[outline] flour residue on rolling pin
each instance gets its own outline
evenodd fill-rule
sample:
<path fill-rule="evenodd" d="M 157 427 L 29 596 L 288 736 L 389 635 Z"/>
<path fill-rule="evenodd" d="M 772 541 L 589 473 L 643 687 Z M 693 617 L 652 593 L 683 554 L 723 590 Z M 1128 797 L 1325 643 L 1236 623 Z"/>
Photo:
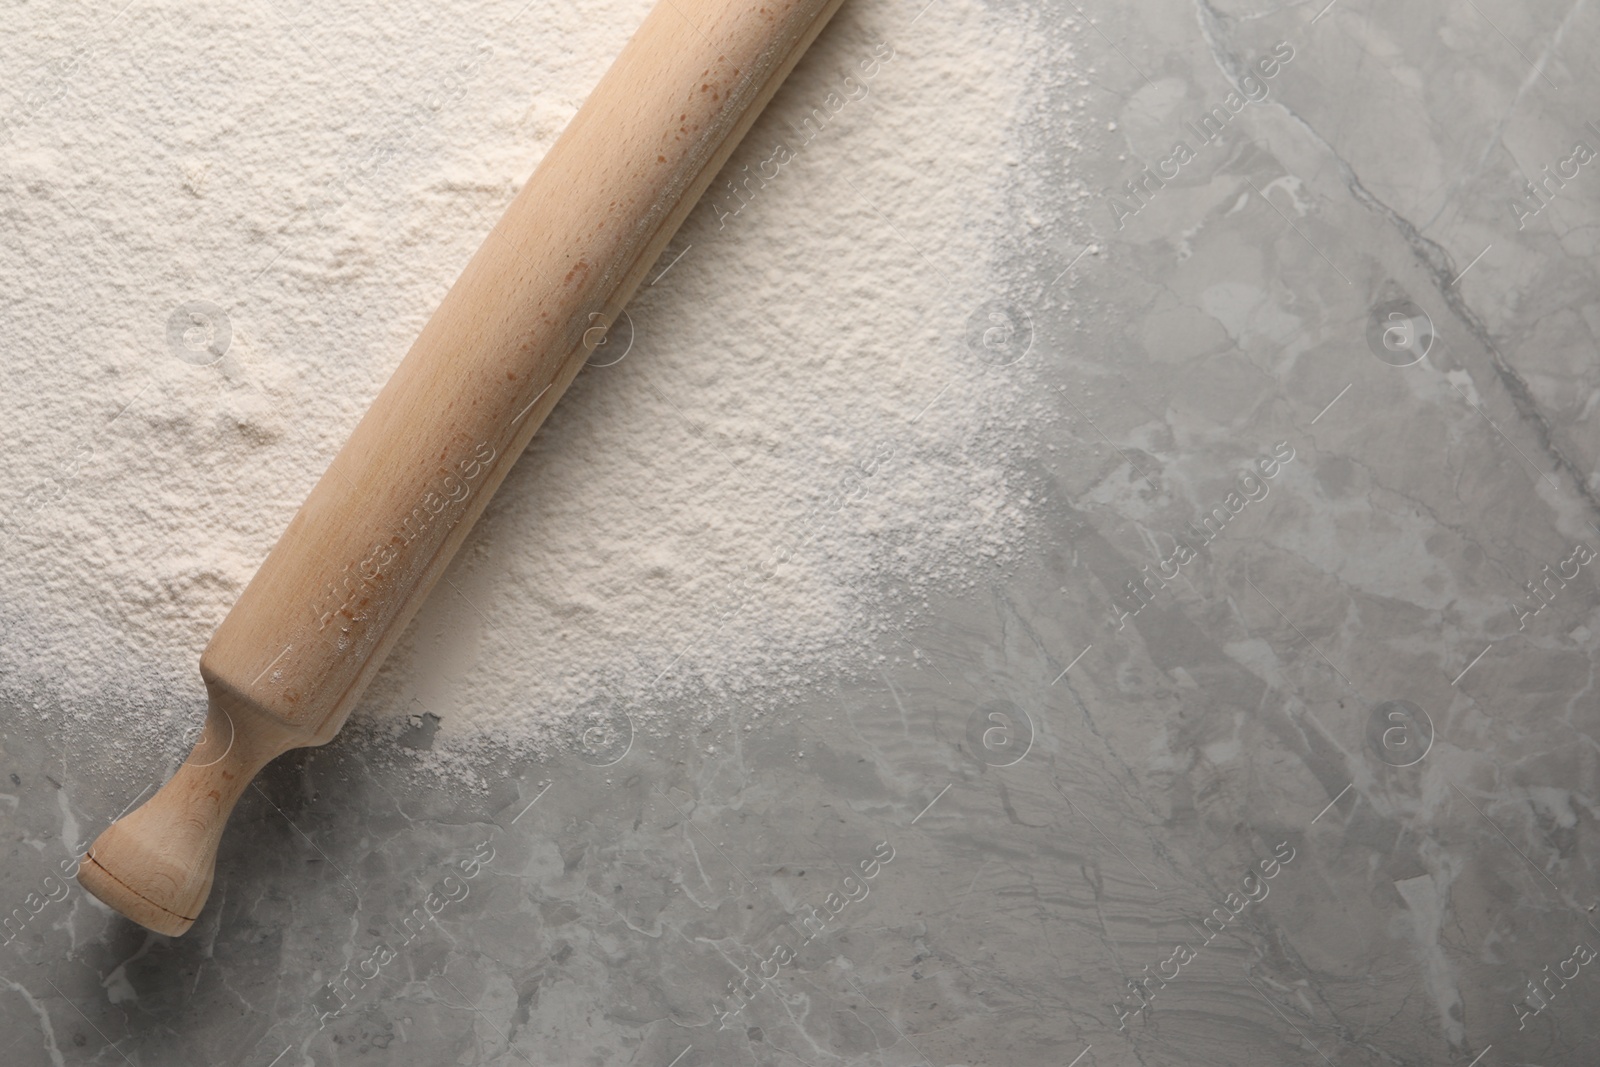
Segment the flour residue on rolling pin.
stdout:
<path fill-rule="evenodd" d="M 831 665 L 869 657 L 922 598 L 969 588 L 1015 556 L 1029 520 L 1028 425 L 1049 411 L 1036 389 L 1028 298 L 1001 279 L 1000 257 L 1031 222 L 1017 217 L 1025 26 L 970 0 L 930 6 L 846 5 L 760 118 L 521 461 L 374 684 L 350 725 L 388 736 L 431 714 L 436 765 L 477 743 L 537 748 L 570 723 L 623 704 L 633 717 L 712 716 L 729 704 L 772 710 Z M 473 27 L 421 12 L 410 23 L 360 3 L 313 26 L 272 26 L 264 50 L 256 32 L 179 11 L 132 19 L 117 40 L 37 14 L 1 50 L 91 40 L 73 66 L 37 72 L 60 90 L 6 127 L 13 240 L 0 258 L 15 353 L 0 406 L 19 458 L 0 482 L 0 691 L 27 696 L 80 732 L 111 702 L 136 708 L 128 735 L 167 745 L 204 703 L 194 665 L 202 646 L 478 242 L 649 6 L 622 2 L 542 14 L 513 34 L 495 29 L 520 3 Z"/>

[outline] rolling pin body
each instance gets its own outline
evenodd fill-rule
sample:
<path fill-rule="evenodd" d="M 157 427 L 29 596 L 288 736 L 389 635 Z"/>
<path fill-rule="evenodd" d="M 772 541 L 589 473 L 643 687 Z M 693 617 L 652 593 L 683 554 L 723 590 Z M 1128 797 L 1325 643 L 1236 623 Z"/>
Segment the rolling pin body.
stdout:
<path fill-rule="evenodd" d="M 497 223 L 216 632 L 200 659 L 209 702 L 204 733 L 187 760 L 153 798 L 100 834 L 79 866 L 79 880 L 101 900 L 154 931 L 179 935 L 192 925 L 211 889 L 217 844 L 233 805 L 259 769 L 284 750 L 330 741 L 514 462 L 767 100 L 838 6 L 839 0 L 660 0 Z"/>

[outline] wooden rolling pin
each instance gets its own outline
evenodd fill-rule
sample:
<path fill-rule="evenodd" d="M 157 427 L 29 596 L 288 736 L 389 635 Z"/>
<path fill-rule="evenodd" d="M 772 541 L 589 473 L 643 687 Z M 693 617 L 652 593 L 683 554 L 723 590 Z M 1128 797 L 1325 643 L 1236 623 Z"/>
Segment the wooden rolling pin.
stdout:
<path fill-rule="evenodd" d="M 204 730 L 188 759 L 148 802 L 104 830 L 79 864 L 78 879 L 93 895 L 150 930 L 176 936 L 192 926 L 211 890 L 218 841 L 234 804 L 258 770 L 286 750 L 330 741 L 515 461 L 756 116 L 839 5 L 835 0 L 660 0 L 485 240 L 207 645 L 199 664 L 209 697 Z"/>

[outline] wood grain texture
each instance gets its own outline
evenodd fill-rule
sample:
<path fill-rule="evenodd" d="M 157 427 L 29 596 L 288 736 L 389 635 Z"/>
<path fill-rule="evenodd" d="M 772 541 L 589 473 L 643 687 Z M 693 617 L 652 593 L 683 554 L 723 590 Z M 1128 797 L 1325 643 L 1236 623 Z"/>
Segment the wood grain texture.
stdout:
<path fill-rule="evenodd" d="M 210 700 L 207 733 L 190 760 L 151 800 L 100 835 L 81 864 L 78 878 L 96 896 L 149 928 L 175 935 L 191 926 L 210 890 L 216 847 L 230 810 L 260 766 L 287 749 L 330 741 L 506 474 L 756 116 L 841 0 L 660 0 L 484 241 L 210 641 L 200 661 Z M 219 755 L 223 730 L 230 748 Z"/>

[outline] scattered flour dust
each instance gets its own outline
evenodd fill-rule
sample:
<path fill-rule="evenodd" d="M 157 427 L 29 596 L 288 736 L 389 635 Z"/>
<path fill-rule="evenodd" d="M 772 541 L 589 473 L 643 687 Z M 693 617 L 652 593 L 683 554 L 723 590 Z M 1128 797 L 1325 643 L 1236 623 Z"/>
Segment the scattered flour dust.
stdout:
<path fill-rule="evenodd" d="M 547 421 L 371 688 L 348 728 L 392 736 L 426 723 L 434 768 L 467 767 L 478 745 L 542 752 L 578 727 L 608 745 L 619 731 L 682 732 L 727 710 L 774 711 L 836 664 L 878 655 L 928 595 L 958 592 L 1013 559 L 1028 516 L 1028 423 L 1048 416 L 1031 388 L 1040 354 L 999 277 L 1027 83 L 1023 24 L 974 0 L 942 0 L 913 21 L 922 4 L 846 4 L 759 120 L 630 306 L 631 344 L 622 325 Z M 76 21 L 27 7 L 0 47 L 0 70 L 25 70 L 4 123 L 0 312 L 8 332 L 0 406 L 12 459 L 0 477 L 0 701 L 51 718 L 68 737 L 105 733 L 106 709 L 119 709 L 118 736 L 170 747 L 197 720 L 204 698 L 195 667 L 200 650 L 478 242 L 647 11 L 647 2 L 614 0 L 519 17 L 520 0 L 478 20 L 449 19 L 426 5 L 352 4 L 302 17 L 261 4 L 231 15 L 160 2 Z M 198 299 L 222 309 L 208 336 L 168 335 L 173 310 Z M 227 351 L 210 367 L 178 357 L 210 342 Z"/>

